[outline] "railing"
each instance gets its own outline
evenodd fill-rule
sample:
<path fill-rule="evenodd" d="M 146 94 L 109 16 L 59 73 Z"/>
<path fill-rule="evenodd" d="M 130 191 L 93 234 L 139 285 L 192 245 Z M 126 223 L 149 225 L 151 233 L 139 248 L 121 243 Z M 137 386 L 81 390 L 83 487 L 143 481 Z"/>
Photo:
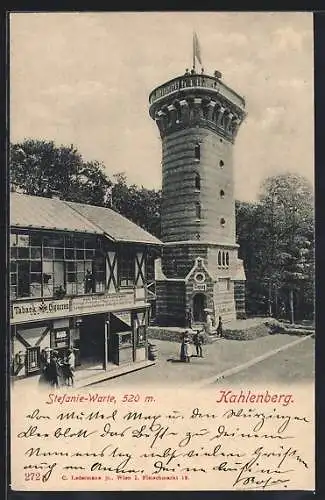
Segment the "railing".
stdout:
<path fill-rule="evenodd" d="M 245 100 L 238 94 L 218 79 L 207 75 L 200 74 L 198 75 L 185 75 L 176 78 L 158 87 L 151 92 L 149 96 L 149 101 L 150 105 L 167 95 L 186 89 L 202 88 L 214 90 L 241 108 L 245 108 Z"/>

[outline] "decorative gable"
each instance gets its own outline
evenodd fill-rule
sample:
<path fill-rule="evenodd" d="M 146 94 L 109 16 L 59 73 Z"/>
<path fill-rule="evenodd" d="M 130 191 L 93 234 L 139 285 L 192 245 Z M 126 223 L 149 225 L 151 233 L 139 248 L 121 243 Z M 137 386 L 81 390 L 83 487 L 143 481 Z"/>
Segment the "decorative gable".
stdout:
<path fill-rule="evenodd" d="M 186 277 L 185 280 L 186 283 L 193 283 L 193 290 L 200 291 L 206 291 L 207 285 L 215 282 L 216 280 L 213 278 L 208 269 L 205 265 L 203 260 L 201 257 L 197 257 L 193 266 L 191 270 Z"/>

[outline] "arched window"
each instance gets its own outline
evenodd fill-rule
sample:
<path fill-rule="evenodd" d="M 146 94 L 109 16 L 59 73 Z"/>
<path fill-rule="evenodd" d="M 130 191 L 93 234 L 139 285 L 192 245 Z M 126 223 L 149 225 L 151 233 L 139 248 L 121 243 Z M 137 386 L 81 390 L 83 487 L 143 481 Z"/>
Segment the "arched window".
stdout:
<path fill-rule="evenodd" d="M 220 250 L 218 253 L 218 266 L 221 267 L 222 263 L 221 254 Z"/>
<path fill-rule="evenodd" d="M 222 160 L 219 161 L 219 166 L 222 168 L 224 165 L 224 161 Z"/>
<path fill-rule="evenodd" d="M 195 179 L 195 189 L 200 190 L 200 184 L 201 186 L 200 179 L 200 175 L 197 173 L 196 172 Z"/>
<path fill-rule="evenodd" d="M 222 266 L 225 267 L 225 252 L 222 252 Z"/>
<path fill-rule="evenodd" d="M 229 252 L 226 252 L 226 266 L 229 267 Z"/>
<path fill-rule="evenodd" d="M 195 155 L 195 159 L 200 160 L 200 144 L 198 143 L 196 143 L 194 150 Z"/>
<path fill-rule="evenodd" d="M 201 219 L 201 205 L 198 201 L 195 206 L 196 210 L 196 217 L 197 219 Z"/>
<path fill-rule="evenodd" d="M 224 190 L 221 189 L 220 192 L 220 198 L 224 198 L 225 194 Z"/>
<path fill-rule="evenodd" d="M 224 218 L 221 218 L 220 221 L 221 226 L 224 227 L 226 222 Z"/>

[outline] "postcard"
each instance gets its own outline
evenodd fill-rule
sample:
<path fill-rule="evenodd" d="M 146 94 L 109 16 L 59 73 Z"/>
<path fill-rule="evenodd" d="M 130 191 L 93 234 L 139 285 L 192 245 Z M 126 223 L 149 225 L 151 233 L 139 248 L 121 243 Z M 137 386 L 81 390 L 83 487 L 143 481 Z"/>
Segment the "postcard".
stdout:
<path fill-rule="evenodd" d="M 10 17 L 10 296 L 10 486 L 13 491 L 102 491 L 315 490 L 314 350 L 315 346 L 314 295 L 314 185 L 313 18 L 309 12 L 11 12 Z"/>

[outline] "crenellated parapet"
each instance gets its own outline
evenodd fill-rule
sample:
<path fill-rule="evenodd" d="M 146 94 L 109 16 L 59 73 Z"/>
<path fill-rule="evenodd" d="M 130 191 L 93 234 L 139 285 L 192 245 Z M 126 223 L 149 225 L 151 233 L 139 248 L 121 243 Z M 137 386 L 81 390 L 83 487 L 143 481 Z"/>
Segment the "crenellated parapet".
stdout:
<path fill-rule="evenodd" d="M 181 129 L 199 126 L 216 132 L 230 141 L 234 142 L 240 125 L 245 117 L 245 100 L 216 78 L 205 75 L 192 75 L 179 77 L 155 89 L 150 95 L 150 115 L 156 122 L 162 138 Z"/>

